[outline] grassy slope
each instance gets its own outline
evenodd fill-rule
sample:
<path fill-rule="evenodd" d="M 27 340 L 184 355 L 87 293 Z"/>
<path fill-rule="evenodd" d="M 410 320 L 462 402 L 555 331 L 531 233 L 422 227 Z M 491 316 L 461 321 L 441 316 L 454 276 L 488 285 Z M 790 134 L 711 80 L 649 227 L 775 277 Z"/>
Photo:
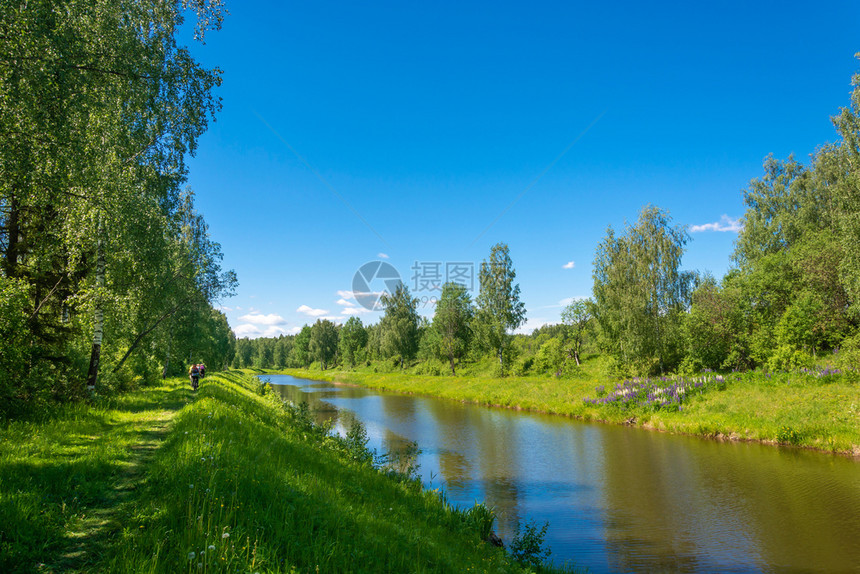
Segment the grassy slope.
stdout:
<path fill-rule="evenodd" d="M 484 375 L 442 376 L 333 370 L 326 371 L 295 369 L 280 371 L 299 377 L 350 383 L 385 390 L 429 395 L 476 403 L 560 414 L 584 419 L 620 423 L 630 423 L 671 432 L 769 442 L 785 441 L 786 429 L 792 430 L 795 445 L 860 456 L 860 386 L 854 376 L 834 376 L 819 378 L 809 375 L 783 373 L 769 377 L 759 373 L 731 374 L 726 389 L 694 398 L 679 412 L 655 411 L 638 408 L 627 410 L 612 406 L 586 404 L 582 399 L 596 397 L 596 387 L 604 384 L 610 391 L 615 385 L 605 377 L 589 373 L 587 365 L 580 377 L 559 379 L 547 376 L 536 376 L 496 378 Z"/>
<path fill-rule="evenodd" d="M 353 460 L 344 444 L 310 427 L 302 417 L 285 411 L 272 397 L 259 396 L 246 376 L 234 373 L 208 377 L 194 396 L 182 380 L 167 381 L 161 388 L 140 390 L 102 407 L 70 406 L 43 423 L 11 423 L 0 431 L 0 571 L 221 572 L 521 572 L 503 552 L 481 541 L 470 514 L 451 508 L 434 492 L 422 491 L 418 482 L 393 479 L 365 464 Z"/>

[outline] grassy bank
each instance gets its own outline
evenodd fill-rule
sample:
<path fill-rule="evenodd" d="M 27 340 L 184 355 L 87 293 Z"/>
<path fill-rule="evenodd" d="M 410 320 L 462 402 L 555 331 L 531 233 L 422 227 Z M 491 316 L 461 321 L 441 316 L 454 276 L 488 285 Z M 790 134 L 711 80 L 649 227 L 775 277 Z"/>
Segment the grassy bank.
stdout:
<path fill-rule="evenodd" d="M 236 372 L 208 377 L 195 395 L 177 378 L 96 406 L 72 405 L 39 422 L 10 422 L 0 432 L 0 572 L 530 572 L 501 550 L 484 542 L 489 516 L 483 507 L 465 511 L 450 507 L 437 493 L 422 490 L 419 482 L 372 466 L 367 460 L 360 435 L 348 440 L 334 438 L 312 423 L 307 411 L 286 408 L 270 394 L 262 396 L 248 375 Z"/>
<path fill-rule="evenodd" d="M 562 379 L 546 376 L 509 377 L 430 375 L 364 372 L 345 370 L 317 370 L 289 369 L 282 372 L 299 377 L 355 384 L 382 390 L 421 394 L 481 404 L 559 414 L 582 419 L 634 425 L 676 433 L 793 445 L 860 456 L 860 386 L 856 373 L 834 374 L 819 371 L 804 373 L 734 373 L 725 375 L 719 384 L 716 375 L 706 374 L 684 380 L 691 383 L 687 396 L 682 396 L 680 405 L 660 405 L 645 398 L 627 403 L 606 399 L 624 390 L 624 382 L 587 375 Z M 668 387 L 679 380 L 652 381 L 653 387 Z M 706 382 L 700 388 L 694 385 L 701 380 Z"/>

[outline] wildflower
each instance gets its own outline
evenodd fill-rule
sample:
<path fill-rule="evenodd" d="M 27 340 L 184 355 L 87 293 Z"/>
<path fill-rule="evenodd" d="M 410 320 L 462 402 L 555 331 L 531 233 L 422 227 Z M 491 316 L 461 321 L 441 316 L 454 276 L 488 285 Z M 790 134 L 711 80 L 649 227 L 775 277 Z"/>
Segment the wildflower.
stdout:
<path fill-rule="evenodd" d="M 192 551 L 188 555 L 188 559 L 189 561 L 194 559 L 196 557 L 196 553 Z"/>
<path fill-rule="evenodd" d="M 194 488 L 194 484 L 189 484 L 189 488 L 192 489 Z"/>
<path fill-rule="evenodd" d="M 213 551 L 217 548 L 213 545 L 209 545 L 208 549 L 211 551 Z"/>
<path fill-rule="evenodd" d="M 225 539 L 229 538 L 230 534 L 228 532 L 224 532 L 221 537 L 223 538 L 221 539 Z"/>

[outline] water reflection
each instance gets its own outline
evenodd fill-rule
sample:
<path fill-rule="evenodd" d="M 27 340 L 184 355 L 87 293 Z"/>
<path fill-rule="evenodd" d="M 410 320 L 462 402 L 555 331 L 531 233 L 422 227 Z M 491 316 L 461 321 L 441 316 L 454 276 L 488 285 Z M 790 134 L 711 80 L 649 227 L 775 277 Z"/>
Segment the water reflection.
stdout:
<path fill-rule="evenodd" d="M 476 499 L 496 508 L 501 536 L 509 541 L 524 518 L 551 522 L 547 540 L 556 561 L 572 560 L 595 571 L 853 571 L 860 562 L 860 465 L 853 460 L 816 453 L 750 444 L 722 443 L 613 426 L 583 423 L 564 418 L 486 408 L 423 397 L 378 393 L 359 388 L 304 381 L 285 376 L 271 376 L 273 386 L 289 400 L 310 402 L 319 421 L 330 420 L 344 433 L 354 415 L 366 425 L 371 447 L 381 452 L 399 452 L 414 440 L 423 452 L 417 459 L 424 482 L 434 487 L 443 487 L 451 500 L 470 507 Z"/>

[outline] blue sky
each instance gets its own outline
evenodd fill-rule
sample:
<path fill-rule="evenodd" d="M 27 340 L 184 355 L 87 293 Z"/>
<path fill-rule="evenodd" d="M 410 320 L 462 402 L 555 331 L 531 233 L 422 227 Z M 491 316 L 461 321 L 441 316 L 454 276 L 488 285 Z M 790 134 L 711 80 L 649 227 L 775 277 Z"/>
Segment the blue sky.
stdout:
<path fill-rule="evenodd" d="M 762 172 L 762 161 L 769 152 L 781 158 L 793 153 L 804 163 L 815 148 L 838 137 L 828 118 L 849 102 L 851 75 L 860 69 L 860 4 L 849 2 L 676 3 L 665 6 L 560 2 L 556 3 L 264 2 L 232 2 L 222 30 L 191 48 L 200 62 L 223 69 L 223 109 L 201 141 L 188 178 L 215 240 L 222 244 L 225 266 L 236 270 L 240 283 L 238 295 L 221 303 L 238 336 L 289 334 L 317 317 L 379 319 L 350 297 L 355 273 L 365 262 L 383 259 L 394 266 L 417 297 L 430 301 L 438 292 L 415 289 L 414 263 L 437 264 L 444 277 L 445 263 L 481 263 L 496 242 L 507 242 L 529 316 L 525 330 L 558 321 L 563 301 L 591 294 L 593 253 L 609 225 L 620 230 L 647 203 L 669 210 L 676 224 L 728 228 L 692 232 L 683 266 L 724 275 L 737 233 L 732 223 L 743 215 L 742 189 Z M 421 308 L 432 316 L 432 303 Z"/>

